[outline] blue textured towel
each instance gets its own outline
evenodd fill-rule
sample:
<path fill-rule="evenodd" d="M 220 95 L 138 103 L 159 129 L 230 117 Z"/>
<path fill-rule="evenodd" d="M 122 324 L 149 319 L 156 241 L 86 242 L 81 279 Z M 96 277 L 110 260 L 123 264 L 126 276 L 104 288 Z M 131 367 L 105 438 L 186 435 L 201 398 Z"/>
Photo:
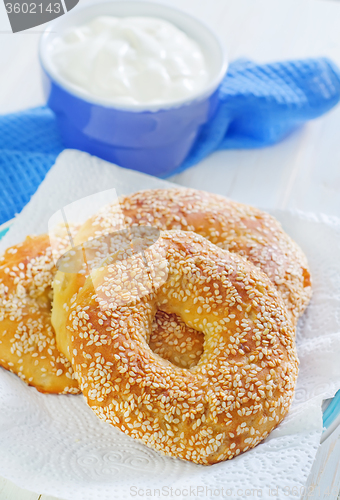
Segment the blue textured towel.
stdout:
<path fill-rule="evenodd" d="M 219 91 L 220 103 L 217 113 L 211 121 L 202 128 L 200 135 L 188 157 L 180 168 L 172 173 L 177 173 L 200 161 L 214 150 L 236 148 L 255 148 L 270 145 L 280 141 L 303 122 L 321 115 L 333 107 L 340 99 L 340 71 L 330 60 L 320 58 L 260 65 L 247 61 L 237 61 L 231 64 Z M 0 224 L 12 218 L 29 200 L 63 148 L 53 113 L 44 107 L 0 117 Z"/>

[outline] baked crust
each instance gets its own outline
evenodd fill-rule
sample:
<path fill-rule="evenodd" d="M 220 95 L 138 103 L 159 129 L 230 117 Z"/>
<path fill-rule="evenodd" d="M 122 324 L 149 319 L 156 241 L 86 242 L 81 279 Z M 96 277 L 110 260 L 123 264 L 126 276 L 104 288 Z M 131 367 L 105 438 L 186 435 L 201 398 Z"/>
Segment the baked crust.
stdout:
<path fill-rule="evenodd" d="M 77 379 L 89 405 L 99 417 L 149 446 L 166 454 L 202 464 L 210 464 L 231 458 L 255 446 L 284 418 L 292 401 L 298 369 L 293 327 L 281 297 L 265 274 L 241 257 L 219 248 L 194 232 L 166 231 L 145 253 L 151 274 L 149 285 L 139 279 L 146 272 L 141 254 L 123 257 L 111 256 L 100 269 L 95 269 L 87 279 L 70 307 L 66 327 L 70 334 L 69 338 L 72 363 Z M 197 365 L 187 369 L 176 367 L 153 352 L 148 343 L 157 309 L 178 315 L 187 326 L 204 333 L 204 351 Z M 120 292 L 122 282 L 125 282 L 123 297 Z"/>

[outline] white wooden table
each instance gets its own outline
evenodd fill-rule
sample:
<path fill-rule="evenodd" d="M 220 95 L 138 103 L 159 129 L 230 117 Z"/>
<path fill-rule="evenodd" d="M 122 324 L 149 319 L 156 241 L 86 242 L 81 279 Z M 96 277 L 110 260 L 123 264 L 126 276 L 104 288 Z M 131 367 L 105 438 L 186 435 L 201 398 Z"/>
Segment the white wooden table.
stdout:
<path fill-rule="evenodd" d="M 249 151 L 219 151 L 196 166 L 171 179 L 181 184 L 222 194 L 241 201 L 267 208 L 292 208 L 340 216 L 340 105 L 327 115 L 310 123 L 280 144 L 266 149 Z M 340 1 L 305 0 L 171 0 L 171 3 L 203 19 L 219 33 L 227 48 L 230 60 L 240 57 L 247 57 L 263 62 L 293 58 L 328 56 L 340 66 Z M 42 27 L 23 33 L 12 35 L 2 1 L 0 11 L 0 113 L 6 113 L 42 104 L 44 100 L 41 89 L 37 47 Z M 340 487 L 340 426 L 321 446 L 309 481 L 317 485 L 316 494 L 309 498 L 336 500 Z M 50 500 L 53 498 L 20 489 L 7 480 L 0 478 L 0 500 Z M 88 0 L 80 0 L 81 6 Z"/>

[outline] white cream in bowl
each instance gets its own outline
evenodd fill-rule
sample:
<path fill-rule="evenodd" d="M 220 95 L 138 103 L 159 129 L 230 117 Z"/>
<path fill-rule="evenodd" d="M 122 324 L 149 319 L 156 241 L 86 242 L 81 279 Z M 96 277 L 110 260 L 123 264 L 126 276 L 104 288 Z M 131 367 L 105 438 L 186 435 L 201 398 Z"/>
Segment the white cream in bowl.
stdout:
<path fill-rule="evenodd" d="M 73 86 L 92 97 L 104 100 L 111 104 L 135 105 L 152 104 L 170 104 L 195 95 L 206 86 L 211 77 L 204 53 L 198 43 L 171 23 L 160 18 L 139 16 L 133 17 L 118 17 L 106 15 L 97 17 L 84 24 L 72 27 L 61 35 L 55 36 L 47 48 L 51 64 L 55 72 Z"/>

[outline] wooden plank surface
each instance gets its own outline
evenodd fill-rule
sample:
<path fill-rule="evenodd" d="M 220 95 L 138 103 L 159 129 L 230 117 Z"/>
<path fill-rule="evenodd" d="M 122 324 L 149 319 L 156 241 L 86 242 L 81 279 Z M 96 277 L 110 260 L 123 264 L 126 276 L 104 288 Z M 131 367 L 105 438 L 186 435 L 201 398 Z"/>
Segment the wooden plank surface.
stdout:
<path fill-rule="evenodd" d="M 305 492 L 301 500 L 332 500 L 340 497 L 340 426 L 335 430 L 319 449 L 310 475 L 306 485 Z"/>
<path fill-rule="evenodd" d="M 20 488 L 13 483 L 5 479 L 0 477 L 0 499 L 3 500 L 40 500 L 41 496 L 40 494 L 34 493 Z M 47 500 L 47 498 L 43 499 Z"/>
<path fill-rule="evenodd" d="M 254 151 L 220 151 L 173 179 L 180 184 L 208 190 L 229 196 L 237 200 L 267 208 L 294 208 L 340 216 L 340 150 L 339 145 L 340 111 L 339 107 L 328 114 L 310 123 L 280 144 L 272 147 Z M 340 2 L 308 0 L 212 0 L 171 0 L 172 4 L 201 18 L 219 33 L 228 51 L 230 60 L 240 57 L 247 57 L 261 62 L 303 57 L 328 56 L 340 65 Z M 2 2 L 0 8 L 0 113 L 5 113 L 43 104 L 44 100 L 40 81 L 40 72 L 37 54 L 40 27 L 30 32 L 13 35 L 7 32 L 5 15 Z M 315 485 L 313 498 L 335 500 L 340 487 L 340 428 L 320 448 L 308 485 Z M 22 490 L 9 481 L 0 478 L 0 500 L 56 500 L 52 497 Z M 87 0 L 81 0 L 79 5 L 84 5 Z"/>

